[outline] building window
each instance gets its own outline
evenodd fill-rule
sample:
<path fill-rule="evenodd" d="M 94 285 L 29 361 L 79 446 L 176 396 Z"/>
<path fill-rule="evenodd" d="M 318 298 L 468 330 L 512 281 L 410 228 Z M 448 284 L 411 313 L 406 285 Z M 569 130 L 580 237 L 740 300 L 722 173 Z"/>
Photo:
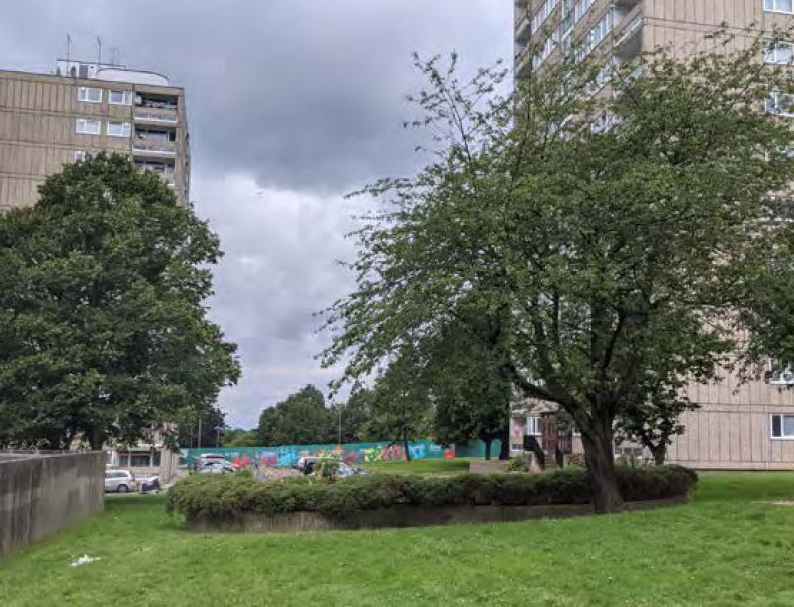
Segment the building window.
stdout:
<path fill-rule="evenodd" d="M 764 4 L 764 10 L 768 12 L 786 13 L 790 14 L 794 13 L 794 0 L 763 0 Z"/>
<path fill-rule="evenodd" d="M 542 436 L 542 418 L 538 416 L 532 416 L 527 418 L 525 433 L 528 436 Z"/>
<path fill-rule="evenodd" d="M 101 122 L 98 120 L 82 118 L 77 119 L 76 128 L 77 133 L 98 135 L 101 134 Z"/>
<path fill-rule="evenodd" d="M 582 19 L 589 9 L 594 4 L 595 0 L 578 0 L 574 6 L 574 21 L 575 23 Z"/>
<path fill-rule="evenodd" d="M 792 62 L 793 54 L 793 48 L 791 43 L 776 41 L 774 42 L 770 42 L 765 49 L 764 58 L 765 63 L 769 64 L 786 65 Z"/>
<path fill-rule="evenodd" d="M 594 27 L 590 33 L 590 50 L 594 49 L 606 38 L 613 28 L 613 13 L 610 9 L 599 22 Z"/>
<path fill-rule="evenodd" d="M 95 103 L 102 103 L 103 93 L 102 89 L 86 87 L 78 87 L 78 101 L 84 102 Z"/>
<path fill-rule="evenodd" d="M 130 453 L 130 467 L 151 467 L 151 455 L 148 453 L 143 454 L 139 453 Z"/>
<path fill-rule="evenodd" d="M 793 95 L 775 92 L 766 100 L 765 108 L 766 112 L 772 114 L 785 117 L 794 117 L 794 97 Z"/>
<path fill-rule="evenodd" d="M 132 101 L 133 97 L 132 91 L 121 91 L 111 90 L 109 94 L 109 103 L 117 105 L 132 105 Z"/>
<path fill-rule="evenodd" d="M 791 365 L 787 363 L 781 364 L 781 361 L 777 360 L 771 360 L 769 364 L 769 369 L 770 373 L 769 378 L 769 383 L 775 385 L 794 385 L 794 370 Z"/>
<path fill-rule="evenodd" d="M 131 131 L 131 126 L 129 122 L 117 122 L 109 121 L 107 124 L 107 135 L 115 137 L 130 137 Z"/>
<path fill-rule="evenodd" d="M 559 0 L 545 0 L 533 17 L 531 24 L 531 31 L 533 34 L 538 31 L 545 21 L 559 4 Z"/>
<path fill-rule="evenodd" d="M 771 417 L 771 437 L 774 439 L 789 439 L 794 440 L 794 415 L 773 414 Z"/>
<path fill-rule="evenodd" d="M 87 151 L 83 150 L 78 150 L 74 152 L 74 162 L 82 162 L 86 160 L 90 157 L 90 155 Z"/>
<path fill-rule="evenodd" d="M 533 69 L 538 69 L 551 55 L 559 44 L 560 36 L 560 27 L 558 26 L 549 36 L 544 42 L 543 46 L 533 59 Z"/>

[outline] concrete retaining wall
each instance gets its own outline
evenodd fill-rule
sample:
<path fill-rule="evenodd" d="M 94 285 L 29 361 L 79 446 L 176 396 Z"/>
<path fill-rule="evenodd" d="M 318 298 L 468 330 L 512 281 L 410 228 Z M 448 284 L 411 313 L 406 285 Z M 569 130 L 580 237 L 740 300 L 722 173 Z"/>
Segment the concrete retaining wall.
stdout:
<path fill-rule="evenodd" d="M 563 518 L 594 515 L 593 505 L 587 504 L 566 505 L 522 506 L 454 506 L 438 507 L 400 506 L 368 511 L 362 511 L 343 519 L 330 518 L 316 512 L 296 512 L 271 515 L 252 513 L 242 513 L 234 517 L 192 517 L 187 520 L 189 530 L 204 533 L 212 532 L 283 533 L 334 530 L 393 528 L 498 522 L 512 522 L 545 518 Z M 625 510 L 641 510 L 682 504 L 687 502 L 687 497 L 660 500 L 629 502 L 625 503 Z"/>
<path fill-rule="evenodd" d="M 100 452 L 86 453 L 38 454 L 7 454 L 0 457 L 0 558 L 9 553 L 55 533 L 68 526 L 102 511 L 104 503 L 104 482 L 105 454 Z"/>

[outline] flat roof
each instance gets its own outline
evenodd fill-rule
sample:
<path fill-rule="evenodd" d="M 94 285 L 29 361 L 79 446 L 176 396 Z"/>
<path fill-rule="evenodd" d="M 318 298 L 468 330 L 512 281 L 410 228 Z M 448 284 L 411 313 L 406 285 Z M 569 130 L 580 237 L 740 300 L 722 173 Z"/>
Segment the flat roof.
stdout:
<path fill-rule="evenodd" d="M 32 72 L 20 70 L 6 69 L 0 69 L 0 74 L 8 74 L 24 76 L 40 79 L 44 79 L 52 81 L 63 81 L 76 82 L 88 86 L 92 83 L 98 83 L 108 86 L 123 84 L 133 85 L 139 88 L 148 88 L 164 90 L 172 89 L 184 92 L 184 87 L 172 84 L 166 85 L 146 84 L 142 84 L 117 80 L 105 80 L 98 78 L 83 78 L 47 73 Z M 156 72 L 149 72 L 154 74 Z"/>

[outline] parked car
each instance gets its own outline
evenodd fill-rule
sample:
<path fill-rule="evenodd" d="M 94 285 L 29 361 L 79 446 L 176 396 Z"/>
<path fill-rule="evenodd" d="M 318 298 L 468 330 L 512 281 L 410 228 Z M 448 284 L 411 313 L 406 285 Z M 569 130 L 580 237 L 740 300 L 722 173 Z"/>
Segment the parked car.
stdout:
<path fill-rule="evenodd" d="M 161 488 L 159 477 L 158 475 L 150 475 L 139 479 L 140 493 L 152 492 L 159 492 Z"/>
<path fill-rule="evenodd" d="M 366 470 L 356 467 L 350 465 L 346 463 L 341 463 L 337 473 L 340 478 L 346 478 L 354 475 L 369 474 Z"/>
<path fill-rule="evenodd" d="M 232 474 L 237 471 L 237 467 L 230 463 L 225 461 L 211 461 L 205 463 L 201 467 L 199 471 L 200 474 Z"/>
<path fill-rule="evenodd" d="M 125 493 L 137 490 L 138 484 L 134 476 L 131 472 L 124 470 L 108 470 L 105 472 L 104 485 L 105 492 Z"/>

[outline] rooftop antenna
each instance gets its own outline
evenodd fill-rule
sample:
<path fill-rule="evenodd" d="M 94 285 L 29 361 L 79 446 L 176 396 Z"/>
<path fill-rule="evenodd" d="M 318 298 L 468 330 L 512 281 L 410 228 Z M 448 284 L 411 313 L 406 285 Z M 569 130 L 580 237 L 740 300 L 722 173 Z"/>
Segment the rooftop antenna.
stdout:
<path fill-rule="evenodd" d="M 112 47 L 111 50 L 111 63 L 114 65 L 120 65 L 120 56 L 119 49 L 116 47 Z"/>
<path fill-rule="evenodd" d="M 98 66 L 101 66 L 102 62 L 102 41 L 101 39 L 98 35 L 96 38 L 98 46 Z"/>
<path fill-rule="evenodd" d="M 70 61 L 70 57 L 71 43 L 72 42 L 71 37 L 69 33 L 66 34 L 67 42 L 67 48 L 66 53 L 67 65 Z"/>

